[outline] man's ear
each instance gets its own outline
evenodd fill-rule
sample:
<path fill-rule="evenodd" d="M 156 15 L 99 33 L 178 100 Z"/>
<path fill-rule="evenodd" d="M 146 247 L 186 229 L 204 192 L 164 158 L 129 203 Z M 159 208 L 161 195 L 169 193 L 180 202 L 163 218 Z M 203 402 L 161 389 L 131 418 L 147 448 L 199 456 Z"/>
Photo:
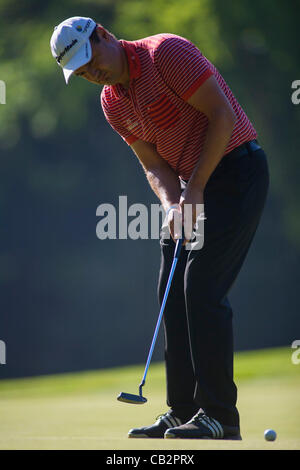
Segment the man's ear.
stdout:
<path fill-rule="evenodd" d="M 96 29 L 99 36 L 104 39 L 108 39 L 109 38 L 109 34 L 107 30 L 101 25 L 98 24 Z"/>

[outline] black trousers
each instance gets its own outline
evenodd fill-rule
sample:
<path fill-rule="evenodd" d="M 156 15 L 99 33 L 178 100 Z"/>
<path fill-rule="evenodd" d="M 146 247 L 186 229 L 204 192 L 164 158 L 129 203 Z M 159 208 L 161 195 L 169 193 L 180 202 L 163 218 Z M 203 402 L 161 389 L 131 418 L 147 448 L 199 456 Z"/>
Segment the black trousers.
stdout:
<path fill-rule="evenodd" d="M 242 156 L 236 156 L 235 152 L 224 157 L 211 176 L 206 186 L 204 194 L 204 207 L 206 219 L 204 223 L 204 246 L 199 250 L 189 250 L 182 249 L 173 280 L 163 318 L 165 339 L 165 354 L 167 389 L 167 403 L 178 416 L 185 420 L 190 419 L 200 407 L 210 416 L 227 425 L 239 425 L 239 414 L 236 407 L 237 391 L 233 376 L 233 351 L 232 310 L 227 296 L 242 266 L 259 223 L 267 195 L 269 183 L 268 163 L 264 151 L 260 149 Z M 161 238 L 161 264 L 158 288 L 158 296 L 161 304 L 173 258 L 175 244 L 171 238 Z"/>

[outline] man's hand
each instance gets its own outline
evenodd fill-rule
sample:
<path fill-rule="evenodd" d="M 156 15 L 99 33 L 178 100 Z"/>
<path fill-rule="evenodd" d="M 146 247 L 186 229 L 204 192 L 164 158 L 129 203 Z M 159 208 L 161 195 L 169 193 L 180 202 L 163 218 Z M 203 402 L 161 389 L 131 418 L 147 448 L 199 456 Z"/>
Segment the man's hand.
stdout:
<path fill-rule="evenodd" d="M 203 191 L 199 188 L 188 184 L 186 188 L 183 192 L 180 199 L 179 205 L 183 220 L 185 244 L 193 238 L 193 232 L 197 220 L 200 215 L 204 213 L 204 200 Z"/>
<path fill-rule="evenodd" d="M 182 231 L 182 216 L 180 207 L 179 203 L 171 206 L 168 210 L 167 214 L 167 218 L 169 229 L 171 236 L 176 243 L 177 239 L 181 238 L 183 234 Z"/>
<path fill-rule="evenodd" d="M 171 207 L 168 212 L 168 222 L 170 233 L 174 241 L 181 237 L 184 237 L 184 245 L 193 238 L 193 232 L 197 220 L 204 212 L 204 204 L 203 191 L 198 188 L 194 188 L 188 185 L 186 189 L 182 193 L 179 204 L 172 206 Z"/>

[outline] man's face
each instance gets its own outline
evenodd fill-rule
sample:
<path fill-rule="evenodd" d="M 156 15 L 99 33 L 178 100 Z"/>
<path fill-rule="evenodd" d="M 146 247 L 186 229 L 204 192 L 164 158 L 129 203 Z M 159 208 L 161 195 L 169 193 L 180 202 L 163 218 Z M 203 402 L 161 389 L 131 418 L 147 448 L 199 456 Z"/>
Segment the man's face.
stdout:
<path fill-rule="evenodd" d="M 116 85 L 114 84 L 125 82 L 126 70 L 126 64 L 124 61 L 124 57 L 120 48 L 118 41 L 113 38 L 108 32 L 97 27 L 97 31 L 100 41 L 98 42 L 91 40 L 92 54 L 92 58 L 88 63 L 77 69 L 74 73 L 76 75 L 84 78 L 89 81 L 98 85 Z"/>

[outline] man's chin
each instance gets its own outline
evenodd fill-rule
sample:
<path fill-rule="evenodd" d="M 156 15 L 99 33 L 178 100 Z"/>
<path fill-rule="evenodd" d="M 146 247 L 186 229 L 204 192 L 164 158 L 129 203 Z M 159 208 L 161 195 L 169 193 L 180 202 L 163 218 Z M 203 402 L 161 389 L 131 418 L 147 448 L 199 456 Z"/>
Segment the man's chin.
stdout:
<path fill-rule="evenodd" d="M 98 81 L 92 82 L 95 84 L 99 86 L 110 86 L 116 84 L 114 83 L 110 80 L 105 80 L 107 81 Z"/>
<path fill-rule="evenodd" d="M 113 86 L 117 84 L 118 82 L 116 80 L 110 79 L 108 79 L 104 81 L 91 81 L 90 79 L 90 82 L 96 85 L 101 86 Z"/>

